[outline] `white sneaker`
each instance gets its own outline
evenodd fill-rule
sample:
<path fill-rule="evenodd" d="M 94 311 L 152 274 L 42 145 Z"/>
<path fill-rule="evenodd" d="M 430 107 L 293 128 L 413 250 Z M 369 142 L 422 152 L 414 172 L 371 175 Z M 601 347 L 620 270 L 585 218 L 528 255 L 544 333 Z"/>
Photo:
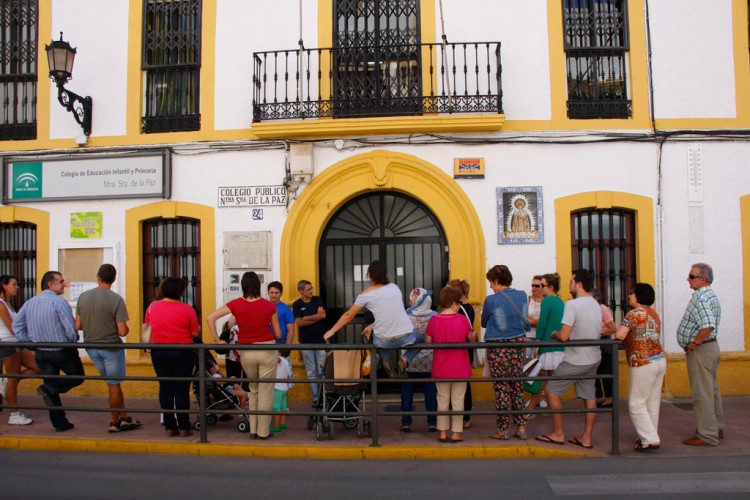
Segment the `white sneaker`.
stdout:
<path fill-rule="evenodd" d="M 541 408 L 547 408 L 548 406 L 547 402 L 545 400 L 541 400 L 539 406 Z"/>
<path fill-rule="evenodd" d="M 1 378 L 0 379 L 0 395 L 4 397 L 6 396 L 6 394 L 7 378 L 3 377 Z"/>
<path fill-rule="evenodd" d="M 21 412 L 12 412 L 9 418 L 8 425 L 27 425 L 32 424 L 33 420 L 27 417 Z"/>

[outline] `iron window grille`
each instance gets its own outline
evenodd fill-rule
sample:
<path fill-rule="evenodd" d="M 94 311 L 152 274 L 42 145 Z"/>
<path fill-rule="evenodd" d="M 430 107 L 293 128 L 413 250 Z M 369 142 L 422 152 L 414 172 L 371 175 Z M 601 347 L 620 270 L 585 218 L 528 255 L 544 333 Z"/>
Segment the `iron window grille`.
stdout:
<path fill-rule="evenodd" d="M 145 133 L 200 130 L 200 77 L 202 0 L 143 0 L 143 25 L 142 66 L 145 80 L 144 111 L 141 130 Z"/>
<path fill-rule="evenodd" d="M 201 318 L 200 233 L 200 221 L 196 219 L 184 218 L 176 219 L 155 219 L 144 221 L 142 225 L 143 237 L 143 295 L 144 305 L 147 306 L 155 299 L 159 284 L 165 277 L 179 277 L 187 284 L 182 300 L 195 308 L 200 323 Z"/>
<path fill-rule="evenodd" d="M 607 210 L 585 209 L 571 213 L 572 245 L 572 269 L 587 269 L 593 271 L 596 277 L 594 286 L 602 292 L 605 298 L 605 302 L 613 312 L 617 324 L 628 309 L 628 295 L 636 281 L 636 253 L 635 218 L 634 212 L 627 210 L 614 208 Z"/>
<path fill-rule="evenodd" d="M 627 118 L 631 116 L 631 102 L 628 98 L 626 56 L 629 50 L 627 0 L 562 0 L 568 93 L 568 117 L 574 119 L 619 118 Z"/>
<path fill-rule="evenodd" d="M 36 291 L 37 245 L 37 229 L 35 224 L 23 222 L 15 223 L 0 223 L 0 275 L 11 275 L 17 278 L 19 285 L 19 290 L 17 296 L 11 300 L 11 304 L 17 312 L 25 301 L 34 296 Z"/>
<path fill-rule="evenodd" d="M 36 139 L 37 72 L 38 24 L 38 0 L 0 0 L 0 99 L 2 103 L 2 122 L 0 122 L 0 140 L 29 140 Z"/>

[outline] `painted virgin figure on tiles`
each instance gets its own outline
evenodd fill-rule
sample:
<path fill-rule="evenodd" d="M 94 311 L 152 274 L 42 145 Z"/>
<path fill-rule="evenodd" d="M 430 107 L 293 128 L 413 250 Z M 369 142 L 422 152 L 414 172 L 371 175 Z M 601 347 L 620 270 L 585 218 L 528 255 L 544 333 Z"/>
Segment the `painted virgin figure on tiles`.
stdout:
<path fill-rule="evenodd" d="M 543 243 L 543 235 L 542 191 L 540 187 L 532 186 L 530 187 L 520 187 L 498 188 L 498 207 L 499 243 Z"/>

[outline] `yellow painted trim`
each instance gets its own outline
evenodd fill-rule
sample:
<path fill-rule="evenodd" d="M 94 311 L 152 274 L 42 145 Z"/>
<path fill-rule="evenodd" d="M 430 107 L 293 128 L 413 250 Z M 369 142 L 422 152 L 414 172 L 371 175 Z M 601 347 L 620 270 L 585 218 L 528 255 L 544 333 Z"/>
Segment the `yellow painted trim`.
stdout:
<path fill-rule="evenodd" d="M 433 165 L 414 156 L 388 151 L 378 150 L 341 161 L 314 178 L 293 205 L 284 228 L 281 241 L 281 278 L 283 283 L 296 283 L 301 279 L 308 279 L 318 287 L 320 278 L 319 273 L 318 250 L 323 230 L 330 219 L 342 205 L 352 198 L 363 193 L 384 190 L 399 191 L 417 199 L 431 209 L 445 231 L 450 251 L 450 277 L 466 279 L 472 284 L 469 300 L 472 304 L 483 303 L 485 291 L 485 241 L 481 224 L 472 202 L 453 179 Z"/>
<path fill-rule="evenodd" d="M 656 285 L 655 234 L 653 199 L 630 193 L 610 191 L 598 191 L 577 194 L 555 199 L 555 215 L 557 270 L 561 277 L 562 288 L 561 293 L 566 299 L 570 297 L 566 285 L 572 275 L 572 240 L 570 215 L 573 211 L 586 208 L 606 209 L 614 207 L 627 209 L 635 211 L 636 237 L 636 269 L 638 281 Z"/>
<path fill-rule="evenodd" d="M 201 268 L 200 272 L 203 319 L 212 311 L 216 309 L 216 282 L 217 278 L 215 248 L 215 209 L 208 206 L 185 202 L 164 201 L 144 205 L 128 209 L 125 214 L 126 234 L 125 250 L 127 259 L 125 276 L 126 284 L 126 301 L 130 317 L 130 331 L 127 342 L 140 342 L 140 332 L 146 306 L 142 303 L 143 276 L 142 243 L 142 222 L 147 219 L 186 217 L 198 219 L 200 223 Z M 128 350 L 128 356 L 138 357 L 138 353 L 133 350 Z M 204 336 L 208 335 L 206 328 L 202 328 Z M 204 340 L 211 339 L 207 336 Z"/>
<path fill-rule="evenodd" d="M 200 129 L 201 140 L 211 140 L 215 131 L 215 96 L 216 44 L 217 0 L 202 0 L 203 9 L 202 13 L 201 68 L 201 95 L 200 99 L 201 121 Z"/>
<path fill-rule="evenodd" d="M 132 138 L 137 137 L 135 144 L 143 143 L 141 135 L 141 118 L 143 111 L 143 81 L 141 67 L 141 57 L 142 37 L 143 17 L 142 12 L 143 4 L 142 0 L 129 0 L 129 15 L 127 67 L 127 81 L 126 135 L 124 139 L 132 140 Z"/>
<path fill-rule="evenodd" d="M 632 0 L 628 2 L 628 21 L 630 29 L 630 48 L 628 55 L 629 90 L 632 103 L 632 117 L 628 119 L 604 120 L 572 120 L 567 118 L 567 77 L 564 45 L 562 1 L 558 0 L 547 0 L 550 70 L 551 122 L 546 129 L 569 129 L 573 130 L 604 129 L 647 129 L 651 128 L 649 104 L 648 79 L 646 64 L 647 56 L 646 42 L 645 15 L 643 2 Z M 526 130 L 524 127 L 514 130 Z"/>
<path fill-rule="evenodd" d="M 11 223 L 24 222 L 36 224 L 36 242 L 37 246 L 36 255 L 36 271 L 37 281 L 36 285 L 37 293 L 41 293 L 40 279 L 44 273 L 50 270 L 50 216 L 48 212 L 40 210 L 19 206 L 11 206 L 5 205 L 0 207 L 0 223 Z"/>
<path fill-rule="evenodd" d="M 750 351 L 750 292 L 747 286 L 750 282 L 750 194 L 740 197 L 740 221 L 742 248 L 742 265 L 743 301 L 744 335 L 744 348 L 745 352 Z"/>
<path fill-rule="evenodd" d="M 499 114 L 477 115 L 430 115 L 421 116 L 395 117 L 353 118 L 288 121 L 272 121 L 254 124 L 252 129 L 255 135 L 262 139 L 291 139 L 328 138 L 332 137 L 389 134 L 497 132 L 503 128 L 505 115 Z"/>

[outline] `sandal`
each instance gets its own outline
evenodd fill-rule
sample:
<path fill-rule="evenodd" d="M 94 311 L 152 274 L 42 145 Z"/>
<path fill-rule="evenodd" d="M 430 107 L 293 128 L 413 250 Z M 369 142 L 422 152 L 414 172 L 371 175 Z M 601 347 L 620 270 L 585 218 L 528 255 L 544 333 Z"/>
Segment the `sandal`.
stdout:
<path fill-rule="evenodd" d="M 143 425 L 138 419 L 134 419 L 130 416 L 126 417 L 121 417 L 119 420 L 119 424 L 123 427 L 127 426 L 129 428 L 122 430 L 127 430 L 139 428 Z"/>
<path fill-rule="evenodd" d="M 496 433 L 490 436 L 491 439 L 502 440 L 508 440 L 510 439 L 509 435 L 507 431 L 497 431 Z"/>
<path fill-rule="evenodd" d="M 658 450 L 660 447 L 660 445 L 652 444 L 645 444 L 638 440 L 634 449 L 637 452 L 649 452 L 654 450 Z"/>
<path fill-rule="evenodd" d="M 518 438 L 516 439 L 524 440 L 524 441 L 528 439 L 528 436 L 526 432 L 524 431 L 516 430 L 516 431 L 513 435 L 513 437 Z"/>
<path fill-rule="evenodd" d="M 119 421 L 114 421 L 110 423 L 110 426 L 108 432 L 111 433 L 118 433 L 124 430 L 121 426 Z"/>

